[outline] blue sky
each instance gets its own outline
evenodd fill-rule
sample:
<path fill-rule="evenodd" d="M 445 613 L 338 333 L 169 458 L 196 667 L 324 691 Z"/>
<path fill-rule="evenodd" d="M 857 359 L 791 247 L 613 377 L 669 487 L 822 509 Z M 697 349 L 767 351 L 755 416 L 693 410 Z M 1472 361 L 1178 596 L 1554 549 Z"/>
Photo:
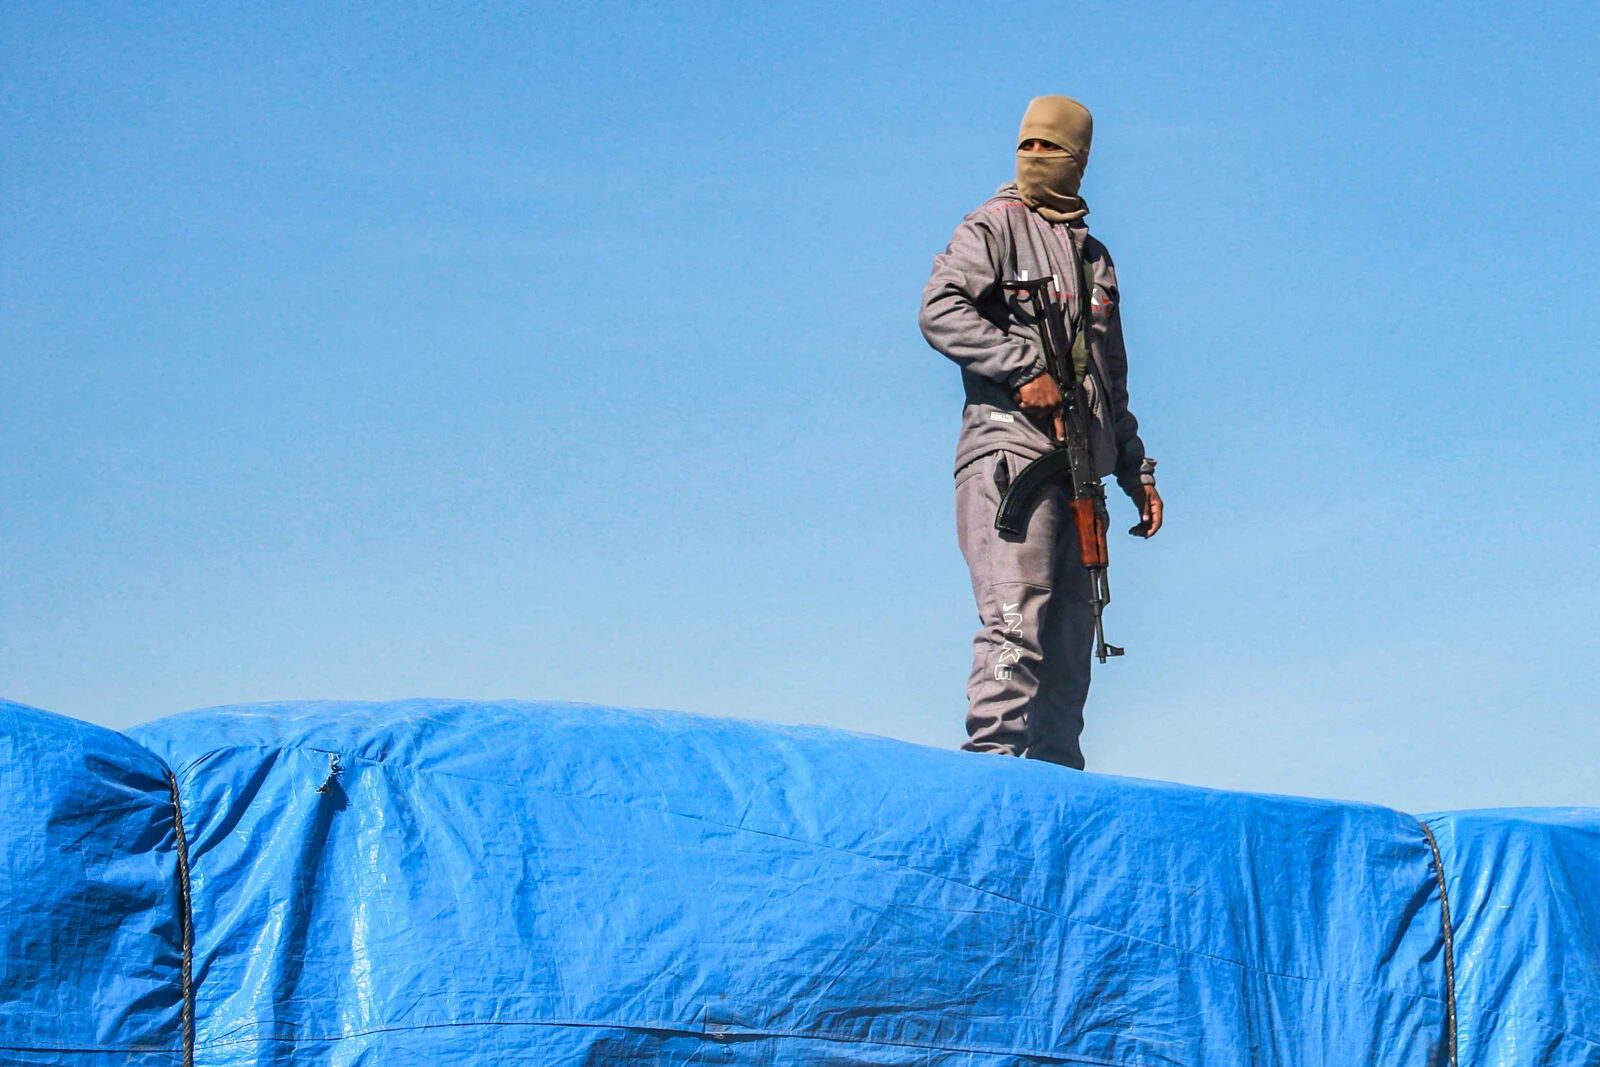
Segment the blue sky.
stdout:
<path fill-rule="evenodd" d="M 923 343 L 914 319 L 929 265 L 962 215 L 1008 178 L 1020 109 L 1041 92 L 1077 95 L 1098 119 L 1085 195 L 1119 269 L 1137 412 L 1168 503 L 1168 528 L 1151 543 L 1114 542 L 1109 636 L 1130 653 L 1097 675 L 1085 743 L 1091 769 L 1228 787 L 1366 799 L 1409 808 L 1600 803 L 1600 516 L 1595 341 L 1600 326 L 1600 9 L 1588 4 L 530 5 L 8 5 L 0 13 L 0 694 L 117 727 L 196 705 L 289 697 L 552 697 L 834 725 L 951 747 L 959 743 L 974 607 L 954 536 L 950 467 L 961 402 L 957 371 Z"/>

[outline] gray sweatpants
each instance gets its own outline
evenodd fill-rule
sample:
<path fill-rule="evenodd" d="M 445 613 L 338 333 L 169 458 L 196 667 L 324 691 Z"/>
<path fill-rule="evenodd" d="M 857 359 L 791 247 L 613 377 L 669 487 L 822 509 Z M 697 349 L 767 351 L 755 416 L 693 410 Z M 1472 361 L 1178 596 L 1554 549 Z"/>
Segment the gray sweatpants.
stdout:
<path fill-rule="evenodd" d="M 995 475 L 1002 463 L 1011 478 L 1028 462 L 1022 457 L 999 451 L 972 462 L 958 474 L 956 497 L 959 544 L 970 570 L 981 626 L 974 639 L 974 662 L 968 684 L 967 750 L 1025 756 L 1083 769 L 1084 761 L 1079 742 L 1090 679 L 1093 621 L 1088 575 L 1081 563 L 1077 538 L 1063 491 L 1058 486 L 1045 492 L 1030 520 L 1025 540 L 1005 538 L 993 526 L 1000 495 Z"/>

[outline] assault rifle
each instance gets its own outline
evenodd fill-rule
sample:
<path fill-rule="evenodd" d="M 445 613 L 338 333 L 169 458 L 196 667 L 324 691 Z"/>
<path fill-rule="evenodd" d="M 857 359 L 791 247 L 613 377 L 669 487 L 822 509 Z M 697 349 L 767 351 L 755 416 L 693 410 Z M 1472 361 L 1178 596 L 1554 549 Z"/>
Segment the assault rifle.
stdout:
<path fill-rule="evenodd" d="M 1024 293 L 1037 323 L 1044 352 L 1046 371 L 1055 381 L 1062 397 L 1065 437 L 1058 440 L 1052 431 L 1052 451 L 1028 464 L 1011 481 L 1002 498 L 995 520 L 996 529 L 1007 535 L 1023 537 L 1042 492 L 1058 482 L 1070 490 L 1070 508 L 1080 545 L 1082 562 L 1089 575 L 1095 630 L 1095 654 L 1101 664 L 1125 651 L 1104 641 L 1102 614 L 1109 601 L 1107 530 L 1109 523 L 1104 487 L 1096 472 L 1089 448 L 1090 428 L 1087 396 L 1073 364 L 1064 315 L 1050 294 L 1062 286 L 1052 277 L 1028 280 L 1024 271 L 1020 279 L 1001 282 L 1005 290 Z M 1087 329 L 1090 319 L 1090 296 L 1080 261 L 1078 276 L 1078 313 L 1072 336 Z"/>

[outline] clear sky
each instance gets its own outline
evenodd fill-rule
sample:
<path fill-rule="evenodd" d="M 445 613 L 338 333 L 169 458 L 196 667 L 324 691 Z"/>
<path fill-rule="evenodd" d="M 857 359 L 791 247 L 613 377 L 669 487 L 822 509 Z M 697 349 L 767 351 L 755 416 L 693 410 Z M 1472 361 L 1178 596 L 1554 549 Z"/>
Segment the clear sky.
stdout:
<path fill-rule="evenodd" d="M 1227 787 L 1366 799 L 1409 808 L 1600 803 L 1600 372 L 1600 7 L 1593 4 L 723 4 L 192 5 L 9 3 L 0 15 L 0 695 L 117 727 L 202 704 L 284 698 L 437 696 L 557 698 L 830 724 L 950 747 L 960 743 L 974 605 L 954 535 L 951 465 L 961 399 L 958 374 L 917 332 L 919 290 L 957 221 L 1011 175 L 1016 121 L 1032 95 L 1073 94 L 1096 113 L 1088 219 L 1118 261 L 1137 412 L 1168 503 L 1168 527 L 1152 542 L 1114 541 L 1109 636 L 1129 653 L 1097 674 L 1085 743 L 1091 769 Z"/>

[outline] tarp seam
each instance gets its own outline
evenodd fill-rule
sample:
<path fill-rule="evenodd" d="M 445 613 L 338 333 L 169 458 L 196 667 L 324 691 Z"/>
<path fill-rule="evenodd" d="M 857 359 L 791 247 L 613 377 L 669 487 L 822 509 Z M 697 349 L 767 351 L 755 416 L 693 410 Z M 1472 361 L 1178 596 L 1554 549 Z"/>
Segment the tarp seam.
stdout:
<path fill-rule="evenodd" d="M 1458 1045 L 1453 942 L 1453 925 L 1450 912 L 1445 872 L 1440 851 L 1431 828 L 1419 817 L 1418 822 L 1425 836 L 1431 852 L 1440 894 L 1444 948 L 1446 995 L 1446 1019 L 1450 1067 L 1457 1067 Z"/>
<path fill-rule="evenodd" d="M 172 798 L 178 870 L 181 946 L 181 978 L 183 1045 L 182 1067 L 193 1067 L 195 1040 L 195 993 L 192 980 L 193 956 L 193 917 L 189 865 L 188 844 L 184 826 L 180 794 L 176 776 L 172 770 L 168 768 L 167 777 Z"/>
<path fill-rule="evenodd" d="M 168 1046 L 140 1045 L 99 1045 L 95 1046 L 65 1045 L 30 1045 L 0 1044 L 0 1051 L 35 1052 L 61 1052 L 119 1054 L 136 1053 L 169 1053 L 180 1050 Z"/>
<path fill-rule="evenodd" d="M 387 1033 L 400 1033 L 438 1029 L 474 1027 L 550 1027 L 674 1034 L 698 1038 L 717 1043 L 746 1038 L 785 1038 L 823 1041 L 852 1045 L 876 1045 L 954 1053 L 1020 1056 L 1062 1064 L 1083 1063 L 1114 1067 L 1124 1061 L 1075 1056 L 997 1046 L 973 1045 L 947 1045 L 922 1042 L 831 1036 L 804 1031 L 742 1029 L 707 1030 L 700 1026 L 680 1026 L 617 1022 L 549 1020 L 474 1020 L 380 1027 L 346 1032 L 335 1035 L 260 1035 L 247 1039 L 225 1039 L 202 1042 L 204 1048 L 240 1047 L 264 1042 L 285 1043 L 312 1041 L 330 1043 Z"/>

